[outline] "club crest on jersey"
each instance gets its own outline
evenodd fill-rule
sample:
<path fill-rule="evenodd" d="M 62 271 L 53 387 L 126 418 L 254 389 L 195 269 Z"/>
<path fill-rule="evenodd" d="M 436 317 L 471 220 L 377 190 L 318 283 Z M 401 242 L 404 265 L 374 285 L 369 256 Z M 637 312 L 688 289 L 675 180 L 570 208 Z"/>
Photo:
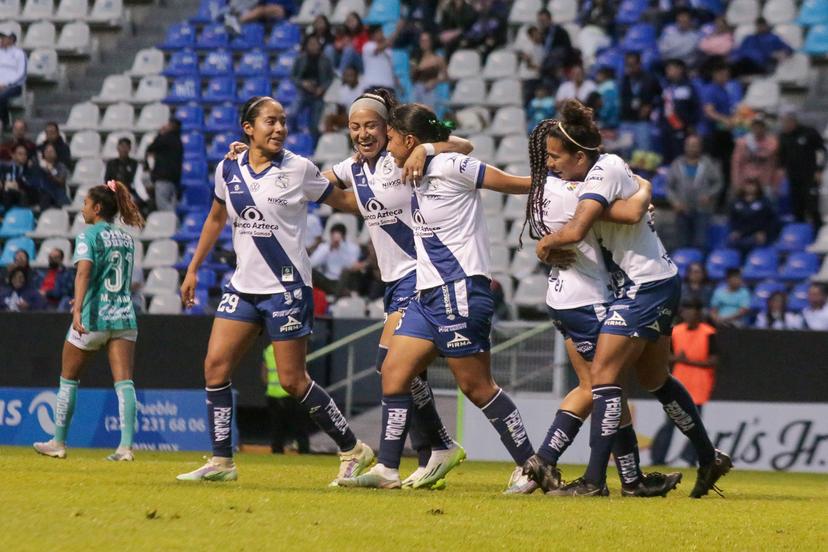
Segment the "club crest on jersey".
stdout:
<path fill-rule="evenodd" d="M 604 323 L 605 325 L 610 326 L 626 327 L 627 323 L 625 319 L 621 316 L 619 312 L 615 311 Z"/>
<path fill-rule="evenodd" d="M 293 332 L 298 330 L 302 328 L 303 324 L 298 320 L 292 317 L 293 316 L 288 316 L 285 324 L 280 327 L 280 332 L 285 333 Z"/>
<path fill-rule="evenodd" d="M 288 184 L 288 175 L 285 173 L 279 173 L 276 177 L 276 184 L 279 188 L 284 189 L 286 189 Z"/>
<path fill-rule="evenodd" d="M 381 169 L 383 176 L 387 176 L 391 175 L 394 169 L 394 161 L 390 156 L 386 156 L 383 161 Z"/>
<path fill-rule="evenodd" d="M 460 348 L 471 345 L 471 340 L 466 337 L 458 332 L 454 332 L 454 336 L 451 340 L 447 342 L 447 348 Z"/>

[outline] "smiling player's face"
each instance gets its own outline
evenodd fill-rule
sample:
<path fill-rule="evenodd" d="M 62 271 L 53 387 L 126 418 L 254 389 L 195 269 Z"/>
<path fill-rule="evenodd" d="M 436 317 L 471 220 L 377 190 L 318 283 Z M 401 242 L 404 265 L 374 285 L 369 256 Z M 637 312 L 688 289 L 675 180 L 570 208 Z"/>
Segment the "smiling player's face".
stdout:
<path fill-rule="evenodd" d="M 390 127 L 387 132 L 388 136 L 388 142 L 387 149 L 394 159 L 398 167 L 402 168 L 414 147 L 417 145 L 416 140 L 410 135 L 405 135 Z"/>
<path fill-rule="evenodd" d="M 356 145 L 358 153 L 367 160 L 371 160 L 377 157 L 388 142 L 387 127 L 386 122 L 374 111 L 366 109 L 362 109 L 353 113 L 349 119 L 349 131 L 352 142 Z"/>
<path fill-rule="evenodd" d="M 287 127 L 286 116 L 283 107 L 276 101 L 267 101 L 262 107 L 252 125 L 244 122 L 244 131 L 250 139 L 251 146 L 256 148 L 269 156 L 275 155 L 282 150 L 287 134 Z"/>

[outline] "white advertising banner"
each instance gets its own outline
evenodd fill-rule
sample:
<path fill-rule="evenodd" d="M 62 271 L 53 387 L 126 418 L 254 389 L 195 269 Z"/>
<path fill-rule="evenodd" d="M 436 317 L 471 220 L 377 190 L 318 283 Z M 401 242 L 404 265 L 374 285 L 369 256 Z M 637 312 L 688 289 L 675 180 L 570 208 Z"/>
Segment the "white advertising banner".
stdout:
<path fill-rule="evenodd" d="M 828 472 L 828 403 L 778 403 L 713 401 L 704 406 L 703 419 L 715 446 L 731 455 L 737 468 L 769 471 Z M 491 425 L 477 407 L 464 399 L 462 422 L 463 426 L 463 444 L 471 460 L 511 460 Z M 536 393 L 520 393 L 512 396 L 520 410 L 533 445 L 539 448 L 554 417 L 560 401 L 551 399 L 549 395 Z M 640 447 L 642 465 L 650 465 L 650 445 L 657 430 L 668 421 L 660 405 L 656 400 L 631 400 L 631 409 Z M 565 464 L 586 464 L 589 456 L 589 421 L 586 421 L 577 438 L 560 460 Z M 667 457 L 669 462 L 677 466 L 687 465 L 679 457 L 687 440 L 676 428 Z"/>

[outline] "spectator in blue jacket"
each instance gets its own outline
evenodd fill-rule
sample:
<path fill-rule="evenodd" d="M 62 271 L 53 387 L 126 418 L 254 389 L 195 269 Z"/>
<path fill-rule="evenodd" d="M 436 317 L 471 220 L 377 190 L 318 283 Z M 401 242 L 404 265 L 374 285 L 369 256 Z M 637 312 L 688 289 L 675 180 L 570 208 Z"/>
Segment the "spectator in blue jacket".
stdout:
<path fill-rule="evenodd" d="M 320 42 L 316 36 L 312 35 L 306 38 L 303 52 L 294 63 L 292 71 L 292 78 L 298 91 L 297 100 L 292 109 L 294 117 L 298 116 L 301 111 L 307 108 L 310 112 L 310 132 L 316 138 L 319 134 L 319 125 L 324 107 L 324 95 L 334 78 L 334 71 L 329 59 L 322 54 Z"/>
<path fill-rule="evenodd" d="M 665 69 L 666 79 L 662 94 L 662 108 L 660 112 L 660 121 L 664 159 L 664 163 L 670 163 L 682 153 L 686 137 L 697 127 L 701 117 L 701 103 L 695 88 L 687 76 L 687 67 L 684 61 L 680 59 L 671 59 L 666 62 Z"/>
<path fill-rule="evenodd" d="M 9 285 L 0 292 L 0 310 L 5 310 L 13 312 L 21 312 L 41 310 L 45 307 L 45 302 L 36 288 L 30 280 L 25 270 L 19 266 L 10 271 L 8 281 Z"/>
<path fill-rule="evenodd" d="M 40 285 L 39 289 L 40 293 L 46 300 L 50 308 L 57 308 L 60 303 L 66 298 L 72 297 L 74 290 L 74 280 L 73 271 L 65 267 L 64 262 L 64 251 L 58 248 L 56 248 L 49 252 L 48 269 L 40 271 Z"/>
<path fill-rule="evenodd" d="M 768 74 L 774 71 L 776 64 L 792 54 L 793 50 L 777 35 L 772 32 L 770 26 L 763 17 L 756 20 L 756 32 L 744 38 L 731 55 L 730 60 L 732 64 L 734 74 L 738 76 L 753 74 Z"/>
<path fill-rule="evenodd" d="M 764 194 L 760 182 L 755 178 L 747 178 L 739 190 L 739 197 L 730 205 L 729 224 L 731 232 L 728 238 L 728 245 L 745 253 L 756 247 L 763 247 L 772 242 L 776 235 L 779 226 L 777 215 L 770 201 Z"/>
<path fill-rule="evenodd" d="M 701 101 L 704 116 L 700 120 L 698 131 L 705 141 L 705 148 L 720 164 L 720 168 L 725 178 L 726 188 L 729 183 L 729 169 L 734 146 L 732 130 L 736 122 L 734 116 L 736 105 L 727 88 L 730 77 L 729 67 L 724 62 L 713 67 L 711 82 L 703 87 L 701 95 Z"/>

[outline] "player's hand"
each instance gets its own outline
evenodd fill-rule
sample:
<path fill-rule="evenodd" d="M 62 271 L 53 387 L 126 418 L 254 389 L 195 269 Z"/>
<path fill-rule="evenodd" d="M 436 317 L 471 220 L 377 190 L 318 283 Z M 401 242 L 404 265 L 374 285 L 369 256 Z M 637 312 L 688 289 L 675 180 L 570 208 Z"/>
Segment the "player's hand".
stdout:
<path fill-rule="evenodd" d="M 423 176 L 426 158 L 427 156 L 425 148 L 421 145 L 417 145 L 413 150 L 406 161 L 403 170 L 403 183 L 409 183 L 413 185 L 417 184 Z"/>
<path fill-rule="evenodd" d="M 237 160 L 238 156 L 242 154 L 249 149 L 248 145 L 238 141 L 234 141 L 229 145 L 229 150 L 225 156 L 225 159 L 230 160 Z"/>
<path fill-rule="evenodd" d="M 88 333 L 88 331 L 83 325 L 81 319 L 81 314 L 77 308 L 73 314 L 72 329 L 81 335 Z"/>
<path fill-rule="evenodd" d="M 536 254 L 538 258 L 542 263 L 561 269 L 569 268 L 576 260 L 576 253 L 570 249 L 563 249 L 550 247 L 544 243 L 545 239 L 541 239 L 536 246 Z"/>
<path fill-rule="evenodd" d="M 197 283 L 197 277 L 195 273 L 188 271 L 184 279 L 180 289 L 182 304 L 187 308 L 194 306 L 195 302 L 194 296 Z"/>

